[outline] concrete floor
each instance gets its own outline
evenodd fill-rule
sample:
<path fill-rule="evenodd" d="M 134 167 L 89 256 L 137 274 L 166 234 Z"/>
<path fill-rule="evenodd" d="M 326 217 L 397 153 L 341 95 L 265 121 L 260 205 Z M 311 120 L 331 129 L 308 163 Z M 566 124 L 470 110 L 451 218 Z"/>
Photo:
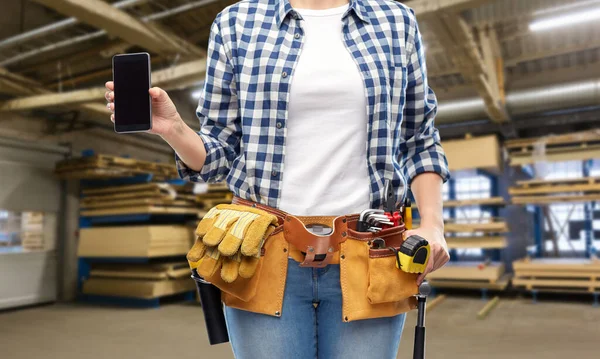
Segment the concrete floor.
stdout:
<path fill-rule="evenodd" d="M 68 359 L 133 358 L 228 359 L 233 357 L 228 345 L 209 347 L 201 317 L 201 308 L 191 305 L 168 305 L 156 310 L 140 310 L 78 305 L 53 305 L 0 313 L 0 357 L 8 359 L 53 358 Z M 484 303 L 477 299 L 451 297 L 432 310 L 427 317 L 428 359 L 512 358 L 577 359 L 597 357 L 597 342 L 600 335 L 600 308 L 593 308 L 591 304 L 577 303 L 542 302 L 535 305 L 524 299 L 506 299 L 484 320 L 476 320 L 476 314 Z M 415 316 L 412 312 L 408 319 L 398 358 L 412 358 L 412 340 Z"/>

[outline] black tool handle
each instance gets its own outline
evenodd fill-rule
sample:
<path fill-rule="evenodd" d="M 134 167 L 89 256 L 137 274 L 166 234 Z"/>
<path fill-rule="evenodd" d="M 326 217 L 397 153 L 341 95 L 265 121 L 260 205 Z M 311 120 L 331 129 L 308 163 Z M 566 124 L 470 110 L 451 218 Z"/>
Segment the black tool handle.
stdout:
<path fill-rule="evenodd" d="M 413 359 L 424 359 L 425 357 L 425 327 L 421 327 L 417 326 L 415 328 L 415 335 L 414 346 Z"/>
<path fill-rule="evenodd" d="M 205 322 L 210 344 L 213 345 L 229 342 L 229 338 L 221 300 L 221 291 L 213 285 L 205 281 L 200 277 L 194 268 L 192 271 L 192 278 L 196 281 L 197 287 L 200 297 L 201 304 L 204 314 Z"/>

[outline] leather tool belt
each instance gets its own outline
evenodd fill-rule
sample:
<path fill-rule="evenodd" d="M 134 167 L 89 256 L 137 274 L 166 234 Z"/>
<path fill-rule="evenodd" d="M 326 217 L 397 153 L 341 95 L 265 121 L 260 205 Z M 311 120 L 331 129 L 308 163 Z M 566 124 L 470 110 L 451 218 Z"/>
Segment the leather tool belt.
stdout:
<path fill-rule="evenodd" d="M 240 276 L 234 282 L 227 282 L 217 273 L 204 279 L 221 289 L 223 302 L 229 307 L 274 316 L 281 316 L 283 312 L 283 301 L 286 285 L 287 269 L 294 261 L 305 267 L 324 267 L 329 264 L 340 264 L 340 281 L 342 296 L 342 322 L 373 318 L 393 316 L 417 308 L 414 296 L 418 291 L 416 283 L 417 275 L 404 272 L 396 268 L 396 255 L 388 247 L 400 248 L 403 242 L 404 223 L 375 233 L 356 231 L 359 215 L 355 214 L 339 216 L 294 216 L 274 208 L 235 197 L 231 204 L 253 207 L 273 215 L 277 218 L 277 225 L 264 242 L 255 273 L 252 277 L 245 278 Z M 318 225 L 329 228 L 330 232 L 323 235 L 313 233 L 310 229 Z M 385 248 L 376 248 L 370 244 L 376 237 L 385 240 Z"/>
<path fill-rule="evenodd" d="M 283 228 L 285 238 L 301 255 L 292 249 L 290 256 L 300 262 L 300 266 L 321 268 L 331 264 L 339 264 L 340 245 L 347 240 L 369 241 L 375 238 L 381 238 L 385 240 L 387 246 L 398 247 L 402 244 L 405 227 L 403 223 L 396 227 L 380 231 L 376 234 L 356 231 L 359 214 L 354 214 L 338 216 L 295 216 L 271 207 L 245 200 L 234 196 L 232 203 L 249 206 L 260 209 L 277 216 L 279 223 Z M 306 228 L 312 225 L 332 226 L 332 233 L 325 235 L 316 235 Z M 382 250 L 381 254 L 388 255 L 389 250 Z"/>

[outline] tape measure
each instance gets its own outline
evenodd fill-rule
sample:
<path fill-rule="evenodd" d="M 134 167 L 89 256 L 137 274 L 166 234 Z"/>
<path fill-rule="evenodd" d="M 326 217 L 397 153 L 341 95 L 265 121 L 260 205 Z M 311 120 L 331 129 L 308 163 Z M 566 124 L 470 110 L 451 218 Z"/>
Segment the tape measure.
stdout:
<path fill-rule="evenodd" d="M 409 273 L 424 273 L 430 254 L 430 246 L 427 240 L 417 235 L 414 235 L 407 238 L 402 245 L 399 250 L 396 251 L 396 266 L 403 271 Z"/>

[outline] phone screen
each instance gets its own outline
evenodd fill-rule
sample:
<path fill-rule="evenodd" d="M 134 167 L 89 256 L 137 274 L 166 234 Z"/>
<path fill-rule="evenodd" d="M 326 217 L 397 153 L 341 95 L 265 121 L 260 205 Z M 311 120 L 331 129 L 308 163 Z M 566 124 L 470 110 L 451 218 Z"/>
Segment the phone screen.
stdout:
<path fill-rule="evenodd" d="M 150 72 L 150 56 L 146 53 L 118 55 L 113 57 L 113 75 L 115 99 L 115 132 L 126 132 L 143 131 L 151 129 L 151 99 L 148 92 L 151 85 Z"/>

